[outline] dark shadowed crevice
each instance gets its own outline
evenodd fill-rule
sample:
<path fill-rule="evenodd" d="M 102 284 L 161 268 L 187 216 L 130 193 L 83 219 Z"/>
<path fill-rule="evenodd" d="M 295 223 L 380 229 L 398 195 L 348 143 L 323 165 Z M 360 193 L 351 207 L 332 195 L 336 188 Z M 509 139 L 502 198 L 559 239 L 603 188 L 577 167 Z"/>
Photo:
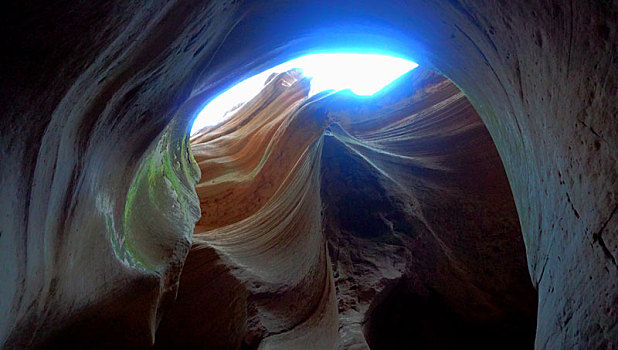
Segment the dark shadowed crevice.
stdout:
<path fill-rule="evenodd" d="M 333 265 L 338 299 L 340 345 L 344 348 L 362 347 L 365 340 L 372 349 L 418 349 L 495 348 L 528 349 L 533 347 L 536 324 L 536 294 L 526 270 L 526 258 L 512 195 L 493 142 L 478 115 L 458 89 L 445 78 L 419 67 L 417 72 L 402 77 L 392 91 L 378 98 L 360 100 L 341 93 L 331 105 L 333 116 L 340 122 L 330 126 L 323 140 L 321 196 L 323 203 L 324 231 Z"/>
<path fill-rule="evenodd" d="M 401 280 L 383 296 L 376 298 L 377 302 L 370 310 L 364 326 L 366 339 L 372 350 L 405 349 L 509 349 L 516 350 L 533 348 L 536 323 L 534 317 L 523 318 L 519 315 L 505 315 L 504 319 L 497 322 L 483 321 L 483 315 L 468 315 L 460 313 L 441 295 L 437 291 L 429 289 L 421 292 L 413 290 L 407 281 Z"/>

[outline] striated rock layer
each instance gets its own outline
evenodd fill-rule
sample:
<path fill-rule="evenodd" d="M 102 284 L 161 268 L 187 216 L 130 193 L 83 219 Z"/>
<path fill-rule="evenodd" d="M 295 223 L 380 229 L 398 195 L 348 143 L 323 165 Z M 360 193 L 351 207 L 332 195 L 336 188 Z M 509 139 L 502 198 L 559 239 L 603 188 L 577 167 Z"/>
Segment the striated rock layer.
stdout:
<path fill-rule="evenodd" d="M 539 296 L 535 347 L 542 349 L 577 348 L 611 348 L 618 338 L 618 242 L 617 187 L 618 73 L 616 62 L 618 7 L 617 1 L 487 1 L 443 0 L 383 1 L 374 0 L 154 1 L 117 1 L 2 2 L 0 78 L 0 337 L 3 348 L 80 347 L 147 347 L 155 343 L 155 334 L 173 303 L 185 261 L 199 261 L 200 257 L 188 253 L 192 245 L 191 233 L 200 211 L 194 185 L 200 176 L 190 154 L 187 134 L 191 120 L 209 99 L 244 78 L 306 52 L 344 47 L 390 51 L 449 77 L 463 92 L 484 122 L 502 159 L 518 213 L 530 276 Z M 249 308 L 236 303 L 237 310 L 246 310 L 252 340 L 272 332 L 271 341 L 282 340 L 291 323 L 311 318 L 301 313 L 281 320 L 274 309 L 268 319 L 254 316 L 272 307 L 250 298 Z M 370 308 L 377 321 L 400 296 L 420 293 L 403 278 L 383 304 Z M 203 272 L 216 275 L 231 288 L 246 289 L 229 270 L 234 263 L 227 261 Z M 334 128 L 321 144 L 324 152 L 333 145 L 346 149 L 349 137 Z M 331 220 L 325 211 L 325 228 L 338 238 L 338 227 L 353 228 Z M 230 259 L 212 248 L 201 251 L 208 260 Z M 311 265 L 327 258 L 305 253 L 297 259 Z M 430 208 L 418 206 L 428 221 L 417 227 L 442 227 L 427 215 Z M 229 212 L 227 227 L 247 214 Z M 264 288 L 267 296 L 281 280 L 272 278 Z M 385 169 L 385 164 L 368 165 L 359 160 L 364 169 Z M 257 281 L 265 272 L 242 270 Z M 344 263 L 333 256 L 333 267 L 344 272 Z M 239 255 L 237 265 L 258 257 Z M 430 302 L 443 306 L 445 298 L 432 298 Z M 363 139 L 361 134 L 342 128 L 354 138 Z M 242 339 L 242 328 L 229 331 Z M 233 242 L 220 241 L 219 245 L 228 249 Z M 411 213 L 394 205 L 392 212 Z M 217 300 L 213 286 L 207 296 Z M 313 294 L 306 303 L 318 302 Z M 213 306 L 206 297 L 202 305 Z"/>
<path fill-rule="evenodd" d="M 304 104 L 309 88 L 309 82 L 293 71 L 272 80 L 257 97 L 239 109 L 231 120 L 196 136 L 192 142 L 194 155 L 201 169 L 213 169 L 205 174 L 196 187 L 204 214 L 196 226 L 193 246 L 182 277 L 178 300 L 179 307 L 173 308 L 162 324 L 158 335 L 162 343 L 177 346 L 207 346 L 217 343 L 219 348 L 238 348 L 243 340 L 249 345 L 260 343 L 261 349 L 284 348 L 332 348 L 337 336 L 334 285 L 321 228 L 319 185 L 320 138 L 328 119 L 310 104 Z M 210 302 L 204 310 L 196 310 L 193 299 L 206 295 Z M 223 320 L 213 323 L 211 315 L 225 315 Z M 190 336 L 178 337 L 178 328 L 184 333 L 190 332 Z M 232 328 L 232 336 L 221 336 Z"/>
<path fill-rule="evenodd" d="M 192 150 L 203 175 L 197 186 L 202 214 L 181 280 L 178 301 L 165 316 L 157 335 L 158 346 L 237 348 L 241 345 L 262 349 L 395 348 L 509 347 L 515 349 L 532 346 L 534 334 L 536 294 L 529 279 L 516 212 L 502 163 L 482 122 L 462 93 L 448 80 L 418 68 L 390 90 L 372 98 L 360 98 L 345 91 L 307 99 L 308 81 L 293 70 L 273 77 L 258 96 L 235 111 L 227 121 L 201 131 L 191 139 Z"/>

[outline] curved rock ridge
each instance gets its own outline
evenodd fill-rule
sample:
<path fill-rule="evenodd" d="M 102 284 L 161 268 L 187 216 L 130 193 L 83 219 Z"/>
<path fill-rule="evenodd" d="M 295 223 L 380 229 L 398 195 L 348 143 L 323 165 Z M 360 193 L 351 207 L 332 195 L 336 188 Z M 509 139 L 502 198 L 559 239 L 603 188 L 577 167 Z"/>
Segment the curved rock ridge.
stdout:
<path fill-rule="evenodd" d="M 322 303 L 332 299 L 332 282 L 321 231 L 319 188 L 319 155 L 321 151 L 320 137 L 328 120 L 313 108 L 312 104 L 304 104 L 309 87 L 307 78 L 292 82 L 298 72 L 274 78 L 258 96 L 242 108 L 227 122 L 216 130 L 224 134 L 209 142 L 194 143 L 193 150 L 201 169 L 209 169 L 212 162 L 221 164 L 227 171 L 204 176 L 197 186 L 204 215 L 196 227 L 195 241 L 206 241 L 219 251 L 247 276 L 243 277 L 253 284 L 251 288 L 255 294 L 256 320 L 267 334 L 280 334 L 307 322 L 313 322 L 310 315 Z M 330 347 L 327 333 L 317 337 L 311 337 L 309 341 L 323 340 L 325 349 Z M 272 339 L 289 338 L 289 335 L 278 335 Z M 223 128 L 230 124 L 229 133 Z M 269 339 L 268 344 L 279 342 Z M 220 159 L 229 160 L 231 164 Z"/>
<path fill-rule="evenodd" d="M 303 348 L 333 348 L 337 338 L 334 286 L 321 225 L 321 205 L 319 193 L 321 136 L 328 123 L 327 114 L 322 111 L 319 99 L 307 100 L 309 81 L 294 70 L 273 77 L 257 96 L 234 112 L 228 120 L 216 126 L 203 130 L 192 138 L 192 151 L 204 175 L 196 186 L 203 214 L 195 228 L 194 243 L 182 276 L 178 302 L 191 304 L 190 296 L 210 293 L 210 288 L 231 288 L 230 292 L 223 292 L 222 300 L 214 300 L 206 309 L 217 315 L 224 314 L 229 325 L 219 326 L 223 329 L 236 329 L 234 336 L 222 338 L 221 333 L 212 333 L 210 315 L 194 308 L 173 310 L 162 323 L 159 337 L 164 345 L 201 346 L 215 341 L 223 348 L 237 348 L 243 338 L 246 345 L 259 345 L 260 349 Z M 204 276 L 204 269 L 216 269 L 212 265 L 223 264 L 226 277 L 214 276 L 215 281 L 205 285 L 194 275 Z M 179 318 L 190 324 L 192 336 L 179 338 L 176 331 Z M 233 304 L 221 304 L 235 293 Z M 233 282 L 219 285 L 215 282 L 223 279 Z"/>
<path fill-rule="evenodd" d="M 450 81 L 420 68 L 374 98 L 362 98 L 346 92 L 326 93 L 307 100 L 308 80 L 294 70 L 274 76 L 257 96 L 233 112 L 227 121 L 201 131 L 191 139 L 192 151 L 203 175 L 196 188 L 203 214 L 195 229 L 194 243 L 181 278 L 178 305 L 172 307 L 162 323 L 156 339 L 160 346 L 199 346 L 217 344 L 221 348 L 254 347 L 261 349 L 297 349 L 358 348 L 387 349 L 414 345 L 443 349 L 460 344 L 488 348 L 511 343 L 512 348 L 531 347 L 534 337 L 536 297 L 526 269 L 525 255 L 513 200 L 499 156 L 482 122 L 463 94 Z M 427 314 L 411 315 L 408 309 L 392 309 L 391 300 L 398 297 L 407 300 L 424 300 L 432 329 L 417 330 Z M 192 298 L 206 298 L 208 305 L 200 301 L 192 308 Z M 234 331 L 222 342 L 221 332 Z M 213 298 L 211 289 L 222 289 Z M 223 323 L 214 327 L 211 318 Z"/>

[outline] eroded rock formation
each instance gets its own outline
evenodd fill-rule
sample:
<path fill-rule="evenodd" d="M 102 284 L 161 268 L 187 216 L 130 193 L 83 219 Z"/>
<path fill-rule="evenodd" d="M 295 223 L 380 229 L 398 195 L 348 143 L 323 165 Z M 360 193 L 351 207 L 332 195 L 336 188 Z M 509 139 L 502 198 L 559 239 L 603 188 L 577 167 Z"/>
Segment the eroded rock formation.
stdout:
<path fill-rule="evenodd" d="M 229 120 L 200 132 L 191 140 L 193 153 L 204 175 L 196 187 L 203 215 L 196 226 L 195 240 L 181 279 L 178 303 L 166 315 L 156 340 L 168 346 L 206 346 L 214 344 L 221 348 L 237 348 L 243 340 L 245 346 L 263 349 L 342 348 L 450 348 L 458 346 L 530 348 L 534 338 L 536 296 L 526 270 L 525 256 L 515 209 L 501 161 L 482 122 L 462 93 L 450 81 L 420 69 L 403 78 L 392 90 L 372 98 L 362 98 L 343 92 L 307 99 L 309 84 L 296 70 L 273 77 L 258 96 L 235 111 Z M 209 304 L 196 313 L 194 300 L 204 294 Z M 232 337 L 220 336 L 233 329 Z"/>
<path fill-rule="evenodd" d="M 215 248 L 197 249 L 190 236 L 200 211 L 194 185 L 199 176 L 188 149 L 187 131 L 194 115 L 211 97 L 245 77 L 302 53 L 345 46 L 387 49 L 445 75 L 461 89 L 484 122 L 502 159 L 518 212 L 530 276 L 538 294 L 536 348 L 611 348 L 617 339 L 618 242 L 616 137 L 618 108 L 616 56 L 618 11 L 616 1 L 380 1 L 191 1 L 19 2 L 3 4 L 0 109 L 0 345 L 5 348 L 30 348 L 55 346 L 108 347 L 146 347 L 154 343 L 157 330 L 175 332 L 166 325 L 166 310 L 173 314 L 182 305 L 183 289 L 174 303 L 179 279 L 192 277 L 210 291 L 195 307 L 214 307 L 218 289 L 196 274 L 217 275 L 221 284 L 248 294 L 225 302 L 240 311 L 211 318 L 246 317 L 247 329 L 228 329 L 230 334 L 249 343 L 274 331 L 270 340 L 286 341 L 284 334 L 295 321 L 312 319 L 298 310 L 290 319 L 254 294 L 261 287 L 268 296 L 281 280 L 273 279 L 263 286 L 239 284 L 235 266 L 257 257 L 240 255 L 237 262 L 220 253 L 235 243 L 222 238 Z M 386 166 L 364 164 L 358 152 L 381 151 L 350 148 L 349 140 L 365 138 L 364 132 L 342 122 L 323 139 L 322 152 L 340 148 L 342 156 L 371 174 Z M 439 310 L 446 300 L 422 293 L 405 278 L 391 287 L 381 303 L 368 308 L 376 321 L 401 298 L 414 308 L 416 303 L 436 305 Z M 353 228 L 334 219 L 324 211 L 328 250 L 335 252 L 344 232 Z M 382 201 L 395 208 L 381 215 L 395 227 L 400 215 L 414 211 L 399 209 L 402 196 Z M 315 115 L 331 111 L 315 129 L 326 128 L 336 111 L 318 103 L 307 111 Z M 306 252 L 295 258 L 310 265 L 328 263 L 328 258 Z M 306 303 L 329 301 L 332 294 L 323 288 L 324 294 L 308 296 Z M 347 273 L 344 257 L 333 259 L 333 266 L 340 274 Z M 328 192 L 323 183 L 322 202 L 348 194 Z M 228 213 L 227 223 L 248 218 L 248 214 Z M 205 270 L 197 265 L 204 260 L 223 261 Z M 377 173 L 377 193 L 390 184 Z M 418 226 L 441 227 L 434 216 Z M 264 278 L 258 266 L 249 266 L 252 277 Z M 323 159 L 326 173 L 342 176 Z M 270 319 L 256 317 L 262 310 L 272 310 Z M 337 276 L 334 290 L 346 287 Z M 352 340 L 361 330 L 349 328 Z M 465 177 L 464 167 L 454 169 Z"/>
<path fill-rule="evenodd" d="M 189 296 L 209 294 L 211 288 L 222 289 L 227 286 L 214 283 L 192 285 L 193 273 L 203 276 L 204 272 L 192 265 L 203 266 L 207 263 L 227 266 L 225 274 L 233 272 L 236 277 L 216 277 L 231 280 L 232 290 L 220 292 L 224 300 L 213 299 L 212 313 L 229 315 L 228 324 L 218 326 L 224 329 L 240 329 L 238 335 L 250 345 L 261 340 L 260 348 L 331 348 L 336 340 L 336 316 L 334 287 L 321 227 L 321 205 L 319 193 L 319 170 L 322 132 L 327 125 L 326 114 L 314 109 L 315 104 L 304 104 L 309 88 L 309 82 L 293 73 L 273 79 L 258 96 L 235 113 L 233 119 L 196 137 L 192 142 L 194 154 L 201 169 L 208 169 L 197 186 L 203 214 L 196 226 L 193 247 L 183 274 L 179 299 L 191 306 L 192 298 L 182 299 L 185 292 Z M 220 339 L 227 342 L 225 348 L 235 348 L 240 345 L 239 339 L 222 337 L 220 332 L 209 333 L 199 326 L 190 337 L 177 339 L 173 331 L 165 332 L 165 323 L 161 329 L 181 345 Z M 203 319 L 194 320 L 194 308 L 190 307 L 177 315 L 173 309 L 169 319 L 172 327 L 182 319 L 191 323 L 180 327 L 185 328 L 198 324 L 211 328 L 210 313 L 199 313 Z M 219 255 L 218 259 L 203 260 L 192 255 Z M 226 302 L 232 293 L 237 293 L 232 304 Z"/>

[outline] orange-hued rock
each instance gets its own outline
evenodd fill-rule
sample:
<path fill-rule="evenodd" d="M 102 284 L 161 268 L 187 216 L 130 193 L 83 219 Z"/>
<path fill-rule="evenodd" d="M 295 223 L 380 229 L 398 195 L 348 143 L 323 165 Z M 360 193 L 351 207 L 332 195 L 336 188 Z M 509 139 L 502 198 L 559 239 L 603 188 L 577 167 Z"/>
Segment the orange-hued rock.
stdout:
<path fill-rule="evenodd" d="M 373 98 L 356 97 L 345 91 L 307 99 L 308 83 L 296 70 L 274 76 L 256 97 L 234 111 L 224 123 L 204 129 L 191 139 L 192 151 L 203 175 L 196 187 L 203 215 L 195 228 L 194 242 L 181 278 L 177 305 L 171 307 L 156 335 L 160 346 L 196 346 L 219 343 L 221 348 L 235 348 L 241 345 L 263 349 L 340 348 L 371 347 L 375 349 L 404 348 L 410 340 L 422 347 L 440 348 L 458 345 L 482 348 L 531 346 L 534 336 L 536 298 L 526 270 L 523 246 L 513 200 L 499 156 L 482 122 L 463 94 L 450 81 L 420 68 L 400 80 L 395 86 Z M 223 329 L 235 330 L 223 341 L 220 335 Z"/>
<path fill-rule="evenodd" d="M 327 114 L 319 109 L 320 103 L 306 103 L 309 81 L 294 70 L 272 78 L 259 95 L 240 108 L 226 121 L 217 126 L 204 130 L 192 139 L 192 149 L 200 169 L 214 169 L 213 173 L 205 172 L 197 187 L 203 214 L 196 226 L 193 251 L 212 246 L 250 294 L 247 301 L 248 328 L 245 342 L 254 345 L 259 341 L 262 349 L 306 347 L 332 348 L 337 340 L 337 329 L 334 286 L 321 225 L 321 205 L 319 193 L 321 137 L 328 124 Z M 183 289 L 193 289 L 193 285 L 181 282 Z M 191 269 L 193 261 L 190 256 L 186 267 Z M 193 318 L 189 313 L 182 317 Z"/>

